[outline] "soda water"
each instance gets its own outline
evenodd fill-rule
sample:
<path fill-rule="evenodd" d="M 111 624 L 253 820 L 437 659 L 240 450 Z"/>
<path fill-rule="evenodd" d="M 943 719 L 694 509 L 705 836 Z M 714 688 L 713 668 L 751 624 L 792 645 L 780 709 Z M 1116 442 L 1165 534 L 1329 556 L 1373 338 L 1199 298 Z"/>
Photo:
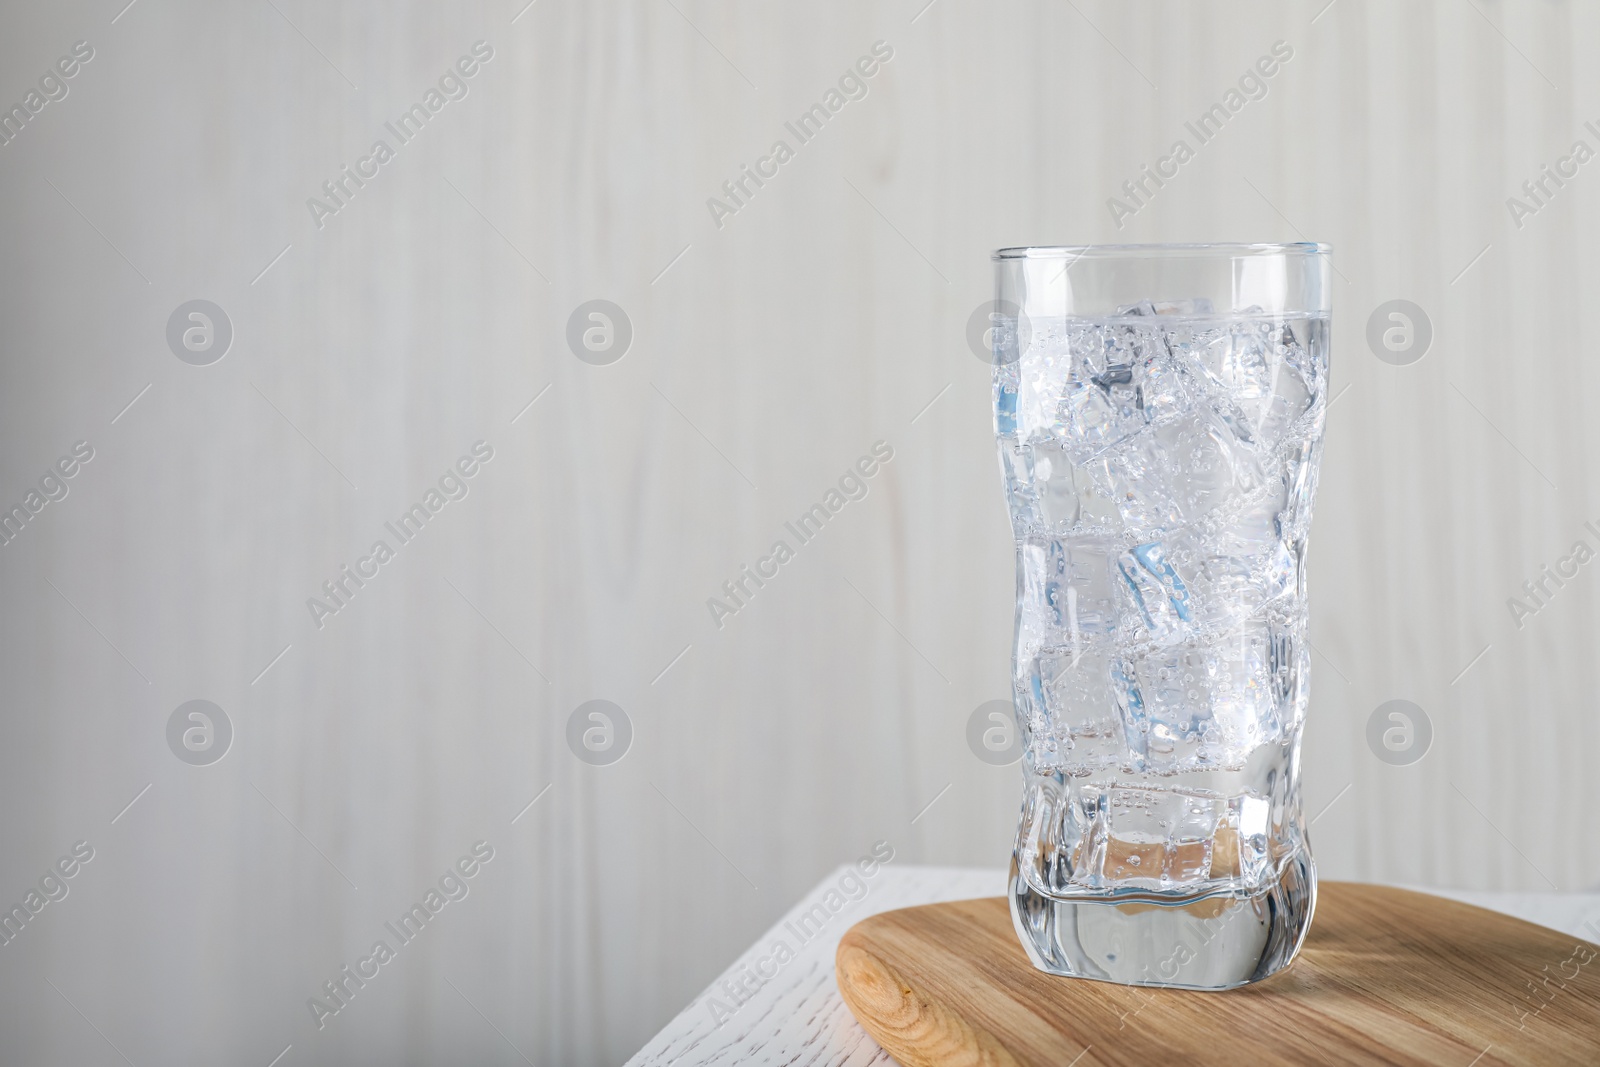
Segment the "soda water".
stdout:
<path fill-rule="evenodd" d="M 1244 308 L 1217 314 L 1205 298 L 1128 304 L 1103 317 L 999 317 L 994 385 L 995 425 L 1018 558 L 1013 697 L 1024 744 L 1025 794 L 1013 866 L 1012 903 L 1019 933 L 1036 966 L 1052 972 L 1136 984 L 1218 989 L 1259 979 L 1288 964 L 1309 922 L 1315 881 L 1300 815 L 1298 754 L 1308 697 L 1306 550 L 1327 405 L 1328 315 Z"/>

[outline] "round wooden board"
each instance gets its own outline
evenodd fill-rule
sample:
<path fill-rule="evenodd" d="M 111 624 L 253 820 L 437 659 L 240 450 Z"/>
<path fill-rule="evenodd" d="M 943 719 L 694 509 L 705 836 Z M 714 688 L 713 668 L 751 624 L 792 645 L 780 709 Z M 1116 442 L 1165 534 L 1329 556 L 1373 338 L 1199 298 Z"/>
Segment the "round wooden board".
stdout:
<path fill-rule="evenodd" d="M 1323 882 L 1306 946 L 1291 968 L 1260 984 L 1219 993 L 1139 988 L 1047 975 L 1032 968 L 1018 941 L 1004 897 L 907 908 L 867 918 L 846 932 L 835 956 L 838 984 L 845 1001 L 867 1032 L 902 1065 L 1019 1065 L 1023 1067 L 1147 1067 L 1151 1065 L 1370 1064 L 1465 1067 L 1600 1065 L 1600 948 L 1546 928 L 1442 898 L 1382 886 Z"/>

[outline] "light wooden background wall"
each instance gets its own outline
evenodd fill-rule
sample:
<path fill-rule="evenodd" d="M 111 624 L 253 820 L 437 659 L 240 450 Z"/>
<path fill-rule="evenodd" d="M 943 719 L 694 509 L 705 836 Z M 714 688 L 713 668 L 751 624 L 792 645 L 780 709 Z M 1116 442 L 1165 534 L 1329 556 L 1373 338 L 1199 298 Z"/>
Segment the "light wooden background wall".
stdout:
<path fill-rule="evenodd" d="M 9 507 L 79 439 L 95 456 L 0 555 L 0 902 L 10 907 L 79 839 L 95 856 L 0 954 L 1 1058 L 14 1063 L 479 1063 L 620 1063 L 821 875 L 886 840 L 899 863 L 1002 865 L 1010 848 L 1019 772 L 980 763 L 964 741 L 972 709 L 1007 693 L 1013 562 L 990 426 L 987 370 L 966 347 L 967 319 L 990 292 L 990 249 L 1020 243 L 1317 239 L 1336 246 L 1334 390 L 1312 559 L 1315 684 L 1303 777 L 1323 876 L 1482 888 L 1595 886 L 1597 564 L 1587 564 L 1519 628 L 1506 602 L 1599 525 L 1593 325 L 1600 162 L 1586 165 L 1518 228 L 1505 201 L 1600 126 L 1600 8 L 1562 2 L 1029 3 L 718 4 L 700 0 L 438 4 L 69 0 L 0 11 L 0 102 L 16 101 L 78 39 L 95 55 L 0 154 L 0 502 Z M 495 850 L 470 887 L 319 1030 L 307 1002 L 480 839 Z M 705 604 L 880 439 L 894 451 L 869 488 L 719 629 Z M 320 631 L 305 604 L 479 439 L 495 458 Z M 480 39 L 495 50 L 469 86 L 319 230 L 305 204 Z M 1147 206 L 1117 229 L 1105 203 L 1281 39 L 1294 56 Z M 705 205 L 880 40 L 894 57 L 720 229 Z M 163 337 L 169 314 L 193 297 L 220 304 L 236 332 L 227 357 L 205 368 L 179 362 Z M 635 337 L 621 362 L 591 367 L 567 350 L 568 314 L 596 297 L 624 307 Z M 1382 763 L 1365 741 L 1369 715 L 1392 698 L 1414 700 L 1432 723 L 1431 751 L 1409 767 Z M 1382 364 L 1364 341 L 1368 315 L 1393 298 L 1425 308 L 1435 338 L 1420 363 Z M 168 750 L 168 716 L 196 697 L 223 707 L 236 736 L 220 763 L 190 767 Z M 620 763 L 590 767 L 564 741 L 569 714 L 596 697 L 625 709 L 634 739 Z"/>

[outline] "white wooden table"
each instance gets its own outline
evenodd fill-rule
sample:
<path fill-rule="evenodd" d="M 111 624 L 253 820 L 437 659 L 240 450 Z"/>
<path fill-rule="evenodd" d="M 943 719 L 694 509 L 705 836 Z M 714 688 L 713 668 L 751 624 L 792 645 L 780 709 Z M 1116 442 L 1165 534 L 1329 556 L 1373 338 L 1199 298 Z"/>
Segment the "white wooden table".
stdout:
<path fill-rule="evenodd" d="M 869 914 L 922 904 L 1004 894 L 1004 870 L 887 865 L 864 879 L 849 866 L 839 868 L 812 890 L 628 1062 L 628 1067 L 758 1064 L 791 1067 L 860 1067 L 894 1062 L 856 1023 L 837 992 L 833 967 L 836 947 L 845 930 Z M 1497 893 L 1426 889 L 1433 893 L 1508 914 L 1600 943 L 1600 893 Z"/>

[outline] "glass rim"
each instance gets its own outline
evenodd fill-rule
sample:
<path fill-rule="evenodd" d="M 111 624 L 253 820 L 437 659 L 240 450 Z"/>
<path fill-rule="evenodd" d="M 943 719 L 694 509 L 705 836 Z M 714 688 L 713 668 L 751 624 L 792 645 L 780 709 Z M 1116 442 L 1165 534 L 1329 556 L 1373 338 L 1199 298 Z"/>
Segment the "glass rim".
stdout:
<path fill-rule="evenodd" d="M 1211 255 L 1235 257 L 1246 256 L 1290 255 L 1307 256 L 1332 254 L 1332 245 L 1320 242 L 1301 241 L 1280 243 L 1221 242 L 1217 243 L 1152 243 L 1098 244 L 1071 246 L 1023 246 L 999 248 L 990 255 L 995 262 L 1031 259 L 1131 259 L 1168 257 L 1177 258 L 1200 257 Z"/>

